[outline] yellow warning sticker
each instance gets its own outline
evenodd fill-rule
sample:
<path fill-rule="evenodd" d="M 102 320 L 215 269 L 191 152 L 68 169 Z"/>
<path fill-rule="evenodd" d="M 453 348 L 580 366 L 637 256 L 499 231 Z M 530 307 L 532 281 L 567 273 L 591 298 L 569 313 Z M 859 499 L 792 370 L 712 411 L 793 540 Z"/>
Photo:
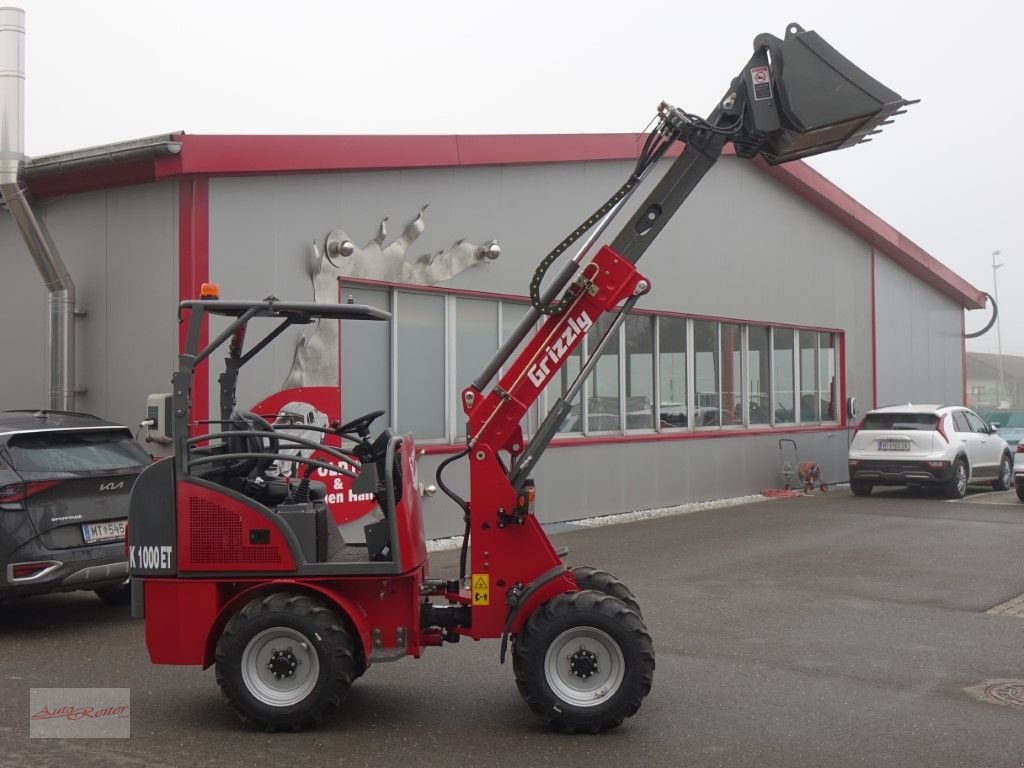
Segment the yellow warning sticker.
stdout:
<path fill-rule="evenodd" d="M 485 606 L 489 605 L 489 574 L 472 574 L 471 578 L 472 600 L 472 605 L 480 605 Z"/>

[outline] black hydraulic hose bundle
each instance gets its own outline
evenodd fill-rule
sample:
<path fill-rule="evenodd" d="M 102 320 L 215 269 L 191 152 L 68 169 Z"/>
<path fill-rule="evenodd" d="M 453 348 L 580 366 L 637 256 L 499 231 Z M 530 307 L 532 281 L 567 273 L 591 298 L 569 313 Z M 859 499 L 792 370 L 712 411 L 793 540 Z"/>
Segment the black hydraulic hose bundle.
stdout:
<path fill-rule="evenodd" d="M 464 450 L 441 462 L 436 471 L 435 477 L 439 488 L 463 510 L 465 526 L 463 540 L 461 547 L 460 556 L 459 578 L 460 582 L 466 577 L 466 565 L 470 535 L 470 508 L 468 503 L 460 497 L 445 484 L 442 478 L 442 473 L 448 465 L 466 456 L 472 450 L 468 445 Z"/>
<path fill-rule="evenodd" d="M 550 266 L 574 243 L 618 205 L 640 182 L 646 173 L 665 153 L 679 135 L 675 129 L 666 128 L 667 124 L 662 118 L 657 127 L 648 134 L 636 166 L 633 172 L 626 181 L 608 200 L 544 257 L 536 269 L 530 284 L 530 296 L 532 308 L 545 315 L 560 315 L 565 311 L 574 296 L 568 291 L 557 303 L 549 305 L 543 302 L 541 296 L 541 283 Z"/>

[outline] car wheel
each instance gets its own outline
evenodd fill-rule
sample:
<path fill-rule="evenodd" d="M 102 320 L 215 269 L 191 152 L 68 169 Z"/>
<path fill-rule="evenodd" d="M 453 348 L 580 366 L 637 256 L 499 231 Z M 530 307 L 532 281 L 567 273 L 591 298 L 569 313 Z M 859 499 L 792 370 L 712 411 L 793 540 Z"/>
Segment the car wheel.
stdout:
<path fill-rule="evenodd" d="M 854 495 L 861 496 L 869 496 L 873 489 L 873 484 L 863 480 L 850 480 L 850 488 Z"/>
<path fill-rule="evenodd" d="M 958 499 L 962 498 L 966 495 L 968 474 L 966 461 L 962 458 L 958 458 L 954 464 L 951 478 L 945 483 L 942 489 L 945 496 L 951 499 Z"/>
<path fill-rule="evenodd" d="M 130 604 L 131 600 L 131 585 L 127 582 L 118 586 L 102 588 L 94 590 L 99 599 L 107 605 L 114 606 L 125 606 Z"/>
<path fill-rule="evenodd" d="M 538 717 L 553 728 L 566 733 L 586 732 L 596 733 L 616 727 L 626 718 L 636 713 L 651 688 L 655 663 L 652 641 L 641 618 L 621 600 L 592 590 L 558 595 L 536 609 L 517 637 L 514 647 L 517 686 L 523 698 Z"/>
<path fill-rule="evenodd" d="M 1019 500 L 1024 501 L 1024 482 L 1017 482 L 1015 487 L 1017 496 L 1018 496 Z"/>
<path fill-rule="evenodd" d="M 243 719 L 266 731 L 295 730 L 320 723 L 328 713 L 340 705 L 357 673 L 354 643 L 339 614 L 318 600 L 296 593 L 277 593 L 250 602 L 231 618 L 220 637 L 216 649 L 216 676 L 225 696 Z"/>
<path fill-rule="evenodd" d="M 993 489 L 997 491 L 1004 491 L 1009 490 L 1013 483 L 1011 458 L 1009 454 L 1003 454 L 1000 464 L 999 471 L 997 478 L 992 485 Z"/>

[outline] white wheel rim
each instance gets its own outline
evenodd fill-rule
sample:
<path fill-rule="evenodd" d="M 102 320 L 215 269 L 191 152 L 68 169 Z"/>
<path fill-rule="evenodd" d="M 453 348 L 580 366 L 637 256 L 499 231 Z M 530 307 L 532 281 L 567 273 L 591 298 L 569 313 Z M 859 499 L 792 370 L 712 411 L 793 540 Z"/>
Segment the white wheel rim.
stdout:
<path fill-rule="evenodd" d="M 967 474 L 966 469 L 962 462 L 957 464 L 956 475 L 956 484 L 958 492 L 962 495 L 966 492 L 967 480 Z"/>
<path fill-rule="evenodd" d="M 590 707 L 599 705 L 613 696 L 621 686 L 625 677 L 625 660 L 620 646 L 605 631 L 592 627 L 577 627 L 564 631 L 549 645 L 544 662 L 544 671 L 547 684 L 557 697 L 568 704 L 579 707 Z"/>
<path fill-rule="evenodd" d="M 1011 484 L 1011 467 L 1009 462 L 1004 458 L 1001 465 L 1000 481 L 1002 485 L 1007 486 Z"/>
<path fill-rule="evenodd" d="M 242 654 L 241 665 L 242 678 L 247 689 L 257 700 L 269 706 L 286 707 L 299 703 L 309 695 L 316 685 L 319 675 L 319 660 L 316 651 L 306 637 L 296 630 L 286 627 L 271 627 L 255 635 L 247 644 Z"/>

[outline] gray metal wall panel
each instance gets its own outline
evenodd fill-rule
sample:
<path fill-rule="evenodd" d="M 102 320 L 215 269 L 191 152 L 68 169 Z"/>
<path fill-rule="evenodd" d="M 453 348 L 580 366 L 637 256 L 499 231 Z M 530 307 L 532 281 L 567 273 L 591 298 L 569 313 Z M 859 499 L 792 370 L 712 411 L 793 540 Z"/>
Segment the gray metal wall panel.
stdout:
<path fill-rule="evenodd" d="M 689 439 L 672 442 L 643 442 L 550 448 L 535 473 L 537 488 L 537 516 L 543 522 L 556 522 L 593 516 L 664 507 L 756 493 L 765 488 L 783 488 L 778 438 L 787 436 L 797 439 L 800 460 L 812 460 L 821 464 L 826 482 L 846 482 L 847 430 L 782 435 L 755 435 L 733 438 Z M 460 535 L 463 529 L 461 510 L 440 492 L 424 501 L 424 516 L 428 537 Z M 460 494 L 466 494 L 468 469 L 464 460 L 449 466 L 444 481 Z M 418 461 L 419 482 L 432 483 L 437 464 L 445 457 L 425 456 Z"/>
<path fill-rule="evenodd" d="M 443 250 L 460 238 L 481 242 L 496 237 L 504 248 L 500 260 L 468 270 L 443 285 L 450 288 L 523 295 L 538 260 L 618 187 L 631 168 L 631 162 L 607 162 L 505 167 L 444 169 L 211 179 L 210 187 L 210 278 L 221 283 L 224 296 L 266 296 L 308 299 L 313 294 L 305 268 L 314 239 L 321 243 L 329 230 L 340 227 L 360 246 L 375 235 L 381 219 L 387 216 L 390 242 L 426 203 L 426 230 L 409 250 L 408 257 Z M 641 304 L 643 308 L 769 323 L 785 323 L 837 329 L 845 336 L 847 394 L 857 395 L 863 409 L 871 404 L 871 246 L 743 161 L 726 157 L 716 166 L 638 265 L 655 286 Z M 543 520 L 568 519 L 756 492 L 767 486 L 780 487 L 778 436 L 747 436 L 553 448 L 537 470 Z M 830 481 L 846 480 L 847 431 L 796 434 L 802 458 L 818 460 Z M 252 403 L 279 388 L 292 362 L 293 343 L 283 343 L 274 354 L 257 361 L 240 390 L 240 402 Z M 426 500 L 429 535 L 461 533 L 461 513 L 440 495 Z M 940 365 L 939 378 L 949 376 L 944 340 L 936 351 L 914 365 L 927 379 L 929 366 Z M 955 306 L 932 303 L 939 327 L 959 322 Z M 421 458 L 421 481 L 430 482 L 439 458 Z M 451 474 L 452 485 L 464 488 L 464 466 Z"/>
<path fill-rule="evenodd" d="M 41 407 L 47 403 L 48 384 L 46 371 L 47 307 L 47 294 L 41 278 L 14 222 L 9 213 L 4 208 L 0 213 L 0 331 L 0 358 L 3 362 L 0 378 L 0 409 Z"/>
<path fill-rule="evenodd" d="M 225 295 L 311 299 L 311 284 L 305 270 L 314 239 L 322 243 L 327 232 L 339 226 L 360 246 L 374 237 L 381 219 L 388 216 L 389 242 L 424 205 L 429 203 L 425 231 L 408 251 L 411 256 L 441 251 L 460 238 L 481 242 L 496 237 L 503 247 L 501 259 L 466 271 L 445 283 L 445 287 L 524 295 L 538 260 L 615 190 L 632 168 L 628 162 L 599 163 L 211 179 L 210 188 L 210 273 Z M 639 305 L 644 308 L 779 323 L 793 323 L 845 330 L 851 359 L 849 389 L 866 402 L 870 393 L 870 249 L 865 243 L 743 161 L 726 157 L 716 166 L 638 265 L 653 280 L 654 289 Z M 295 335 L 263 359 L 240 391 L 242 401 L 253 402 L 274 391 L 284 379 L 292 362 Z M 606 240 L 618 230 L 613 225 Z"/>
<path fill-rule="evenodd" d="M 922 403 L 961 403 L 963 399 L 963 367 L 961 325 L 962 309 L 954 302 L 918 280 L 891 261 L 880 255 L 876 259 L 876 309 L 878 333 L 877 357 L 879 405 L 913 402 Z"/>
<path fill-rule="evenodd" d="M 145 396 L 151 392 L 168 391 L 176 354 L 177 252 L 177 184 L 163 183 L 68 196 L 35 204 L 38 215 L 44 220 L 76 284 L 79 306 L 88 313 L 77 321 L 77 384 L 89 390 L 76 399 L 76 408 L 129 424 L 136 423 L 145 415 Z M 0 407 L 46 407 L 46 366 L 47 300 L 42 281 L 9 215 L 0 216 L 0 247 L 3 251 L 4 277 L 0 289 L 4 320 L 0 336 L 0 355 L 24 364 L 5 365 L 0 390 Z"/>

